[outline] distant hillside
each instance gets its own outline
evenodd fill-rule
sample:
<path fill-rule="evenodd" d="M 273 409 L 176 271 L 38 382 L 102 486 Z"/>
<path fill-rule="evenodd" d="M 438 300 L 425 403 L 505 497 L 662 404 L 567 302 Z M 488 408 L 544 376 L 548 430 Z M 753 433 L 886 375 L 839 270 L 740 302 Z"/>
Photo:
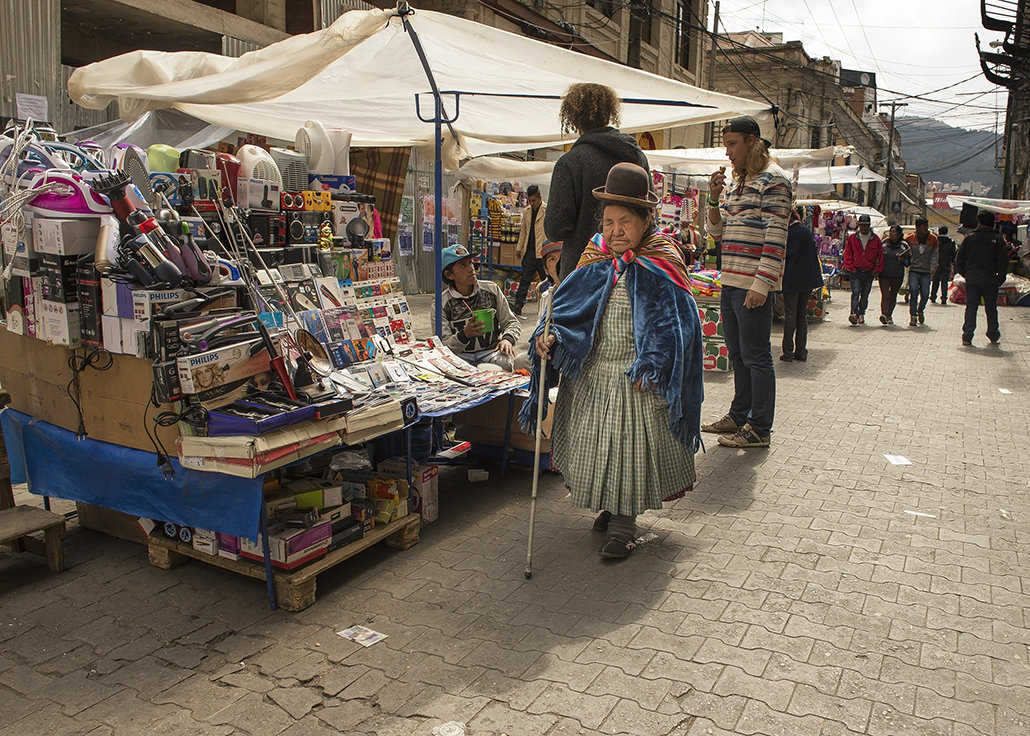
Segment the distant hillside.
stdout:
<path fill-rule="evenodd" d="M 998 138 L 997 151 L 1001 150 L 1001 136 L 989 131 L 956 128 L 934 119 L 915 117 L 903 117 L 897 123 L 901 138 L 901 152 L 909 173 L 919 173 L 925 181 L 938 181 L 959 185 L 964 182 L 979 181 L 991 188 L 989 196 L 1000 196 L 1003 175 L 995 167 L 995 142 Z"/>

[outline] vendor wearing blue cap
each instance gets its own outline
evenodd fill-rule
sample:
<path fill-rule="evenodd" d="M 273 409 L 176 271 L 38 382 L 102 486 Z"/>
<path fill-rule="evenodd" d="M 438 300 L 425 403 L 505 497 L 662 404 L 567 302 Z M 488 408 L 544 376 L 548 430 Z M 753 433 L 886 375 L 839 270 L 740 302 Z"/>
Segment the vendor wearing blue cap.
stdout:
<path fill-rule="evenodd" d="M 442 251 L 442 279 L 447 288 L 443 305 L 444 333 L 444 344 L 469 363 L 487 368 L 494 367 L 504 370 L 512 371 L 515 353 L 514 347 L 520 337 L 520 322 L 511 310 L 499 287 L 492 281 L 478 281 L 471 253 L 463 245 L 452 245 Z"/>

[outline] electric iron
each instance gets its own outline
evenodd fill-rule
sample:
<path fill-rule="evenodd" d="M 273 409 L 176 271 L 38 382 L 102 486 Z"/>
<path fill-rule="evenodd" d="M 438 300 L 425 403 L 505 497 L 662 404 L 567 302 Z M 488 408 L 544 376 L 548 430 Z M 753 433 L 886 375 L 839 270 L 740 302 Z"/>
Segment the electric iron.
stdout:
<path fill-rule="evenodd" d="M 65 170 L 50 170 L 37 173 L 31 180 L 26 189 L 44 189 L 39 195 L 28 201 L 27 209 L 43 217 L 60 218 L 82 218 L 113 214 L 113 210 L 108 200 L 92 190 L 84 178 L 74 172 Z"/>

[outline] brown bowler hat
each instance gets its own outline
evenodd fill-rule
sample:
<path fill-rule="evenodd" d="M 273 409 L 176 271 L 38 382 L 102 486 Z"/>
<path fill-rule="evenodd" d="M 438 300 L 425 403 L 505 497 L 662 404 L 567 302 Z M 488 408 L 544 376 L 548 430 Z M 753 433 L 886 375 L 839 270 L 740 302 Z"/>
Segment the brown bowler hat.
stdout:
<path fill-rule="evenodd" d="M 659 197 L 649 189 L 650 175 L 645 169 L 636 164 L 624 162 L 615 165 L 609 170 L 604 187 L 600 187 L 593 190 L 594 197 L 601 200 L 638 206 L 651 209 L 659 205 Z"/>

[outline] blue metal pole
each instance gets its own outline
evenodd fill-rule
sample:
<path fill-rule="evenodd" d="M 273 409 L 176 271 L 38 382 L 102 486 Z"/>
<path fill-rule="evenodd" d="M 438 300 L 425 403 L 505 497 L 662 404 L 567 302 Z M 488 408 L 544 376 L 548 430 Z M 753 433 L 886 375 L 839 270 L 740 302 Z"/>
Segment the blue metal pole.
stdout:
<path fill-rule="evenodd" d="M 443 118 L 442 99 L 436 94 L 434 98 L 435 106 L 434 124 L 435 144 L 435 215 L 434 219 L 435 249 L 435 335 L 442 336 L 442 251 L 444 246 L 442 235 L 443 174 L 442 161 L 442 122 Z"/>

